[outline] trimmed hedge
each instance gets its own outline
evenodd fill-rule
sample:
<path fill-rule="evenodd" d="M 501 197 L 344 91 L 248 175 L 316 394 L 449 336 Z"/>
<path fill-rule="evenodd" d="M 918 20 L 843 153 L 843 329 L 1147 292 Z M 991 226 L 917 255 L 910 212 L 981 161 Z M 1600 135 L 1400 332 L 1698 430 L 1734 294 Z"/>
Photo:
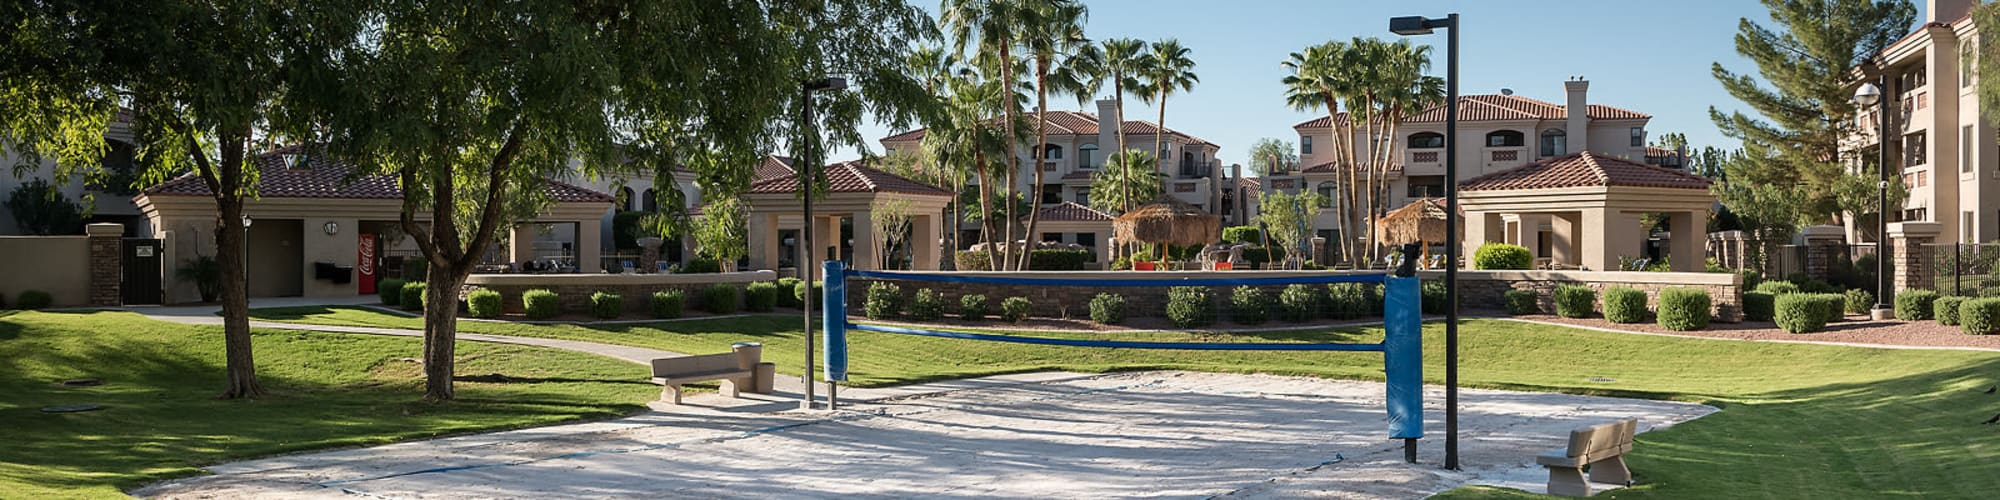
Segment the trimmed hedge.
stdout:
<path fill-rule="evenodd" d="M 1184 287 L 1172 287 L 1169 292 L 1166 314 L 1175 325 L 1181 328 L 1189 328 L 1207 326 L 1214 322 L 1215 310 L 1208 287 L 1186 286 Z"/>
<path fill-rule="evenodd" d="M 1246 226 L 1231 226 L 1223 229 L 1221 235 L 1223 241 L 1229 243 L 1252 244 L 1257 244 L 1262 242 L 1261 232 L 1257 226 L 1244 225 Z"/>
<path fill-rule="evenodd" d="M 931 289 L 926 288 L 917 290 L 911 298 L 908 308 L 908 315 L 910 319 L 921 321 L 934 321 L 942 318 L 944 314 L 945 304 L 943 295 Z"/>
<path fill-rule="evenodd" d="M 778 301 L 779 293 L 779 286 L 772 282 L 753 282 L 745 286 L 745 310 L 753 312 L 768 312 L 773 310 Z"/>
<path fill-rule="evenodd" d="M 812 283 L 809 291 L 804 281 L 800 280 L 794 285 L 793 294 L 796 306 L 801 308 L 809 296 L 811 303 L 815 308 L 823 307 L 823 281 L 816 281 Z"/>
<path fill-rule="evenodd" d="M 1816 279 L 1809 279 L 1796 283 L 1800 292 L 1820 294 L 1831 293 L 1840 293 L 1841 289 L 1825 281 Z"/>
<path fill-rule="evenodd" d="M 1929 290 L 1914 289 L 1897 293 L 1894 298 L 1894 310 L 1896 318 L 1911 321 L 1932 319 L 1933 305 L 1938 296 L 1937 292 Z"/>
<path fill-rule="evenodd" d="M 1940 325 L 1951 326 L 1956 326 L 1960 324 L 1959 313 L 1961 305 L 1970 298 L 1958 296 L 1940 296 L 1933 303 L 1933 316 Z"/>
<path fill-rule="evenodd" d="M 1554 293 L 1554 298 L 1556 313 L 1560 316 L 1568 318 L 1587 318 L 1592 314 L 1594 303 L 1596 299 L 1596 292 L 1587 286 L 1579 285 L 1562 285 L 1557 287 Z"/>
<path fill-rule="evenodd" d="M 1958 317 L 1962 331 L 1968 334 L 1985 335 L 2000 332 L 2000 298 L 1984 297 L 1962 301 L 1960 307 Z"/>
<path fill-rule="evenodd" d="M 1512 315 L 1530 315 L 1539 313 L 1538 295 L 1533 290 L 1517 289 L 1511 289 L 1503 293 L 1503 297 L 1507 312 Z"/>
<path fill-rule="evenodd" d="M 1420 308 L 1422 313 L 1427 314 L 1439 315 L 1447 313 L 1450 305 L 1447 299 L 1447 288 L 1442 281 L 1434 280 L 1430 281 L 1423 281 L 1420 285 Z"/>
<path fill-rule="evenodd" d="M 1532 268 L 1533 262 L 1533 254 L 1524 246 L 1503 243 L 1487 242 L 1476 249 L 1474 256 L 1475 269 L 1484 270 L 1527 270 Z"/>
<path fill-rule="evenodd" d="M 400 300 L 400 290 L 406 284 L 405 280 L 394 278 L 388 278 L 377 283 L 377 292 L 381 300 L 382 304 L 389 306 L 399 306 Z"/>
<path fill-rule="evenodd" d="M 1001 304 L 1001 318 L 1010 323 L 1019 323 L 1029 319 L 1032 308 L 1032 302 L 1028 299 L 1024 297 L 1010 297 L 1003 300 Z"/>
<path fill-rule="evenodd" d="M 1848 289 L 1844 294 L 1844 311 L 1849 314 L 1867 314 L 1870 310 L 1875 302 L 1875 295 L 1863 289 Z"/>
<path fill-rule="evenodd" d="M 1232 292 L 1231 303 L 1232 307 L 1230 312 L 1231 320 L 1239 324 L 1252 325 L 1264 323 L 1268 319 L 1271 300 L 1269 296 L 1259 288 L 1250 286 L 1239 286 Z"/>
<path fill-rule="evenodd" d="M 721 273 L 721 264 L 716 260 L 711 258 L 701 257 L 696 257 L 688 260 L 682 265 L 672 269 L 675 274 L 694 274 L 717 273 Z"/>
<path fill-rule="evenodd" d="M 599 291 L 592 294 L 590 298 L 592 315 L 600 319 L 615 319 L 623 312 L 623 304 L 622 297 L 618 294 Z"/>
<path fill-rule="evenodd" d="M 1712 318 L 1711 313 L 1712 299 L 1704 289 L 1677 287 L 1664 289 L 1660 293 L 1656 320 L 1657 324 L 1670 330 L 1679 331 L 1701 330 L 1707 327 Z"/>
<path fill-rule="evenodd" d="M 1769 321 L 1773 319 L 1776 295 L 1768 292 L 1756 291 L 1744 292 L 1743 314 L 1748 321 Z"/>
<path fill-rule="evenodd" d="M 655 292 L 650 299 L 650 309 L 654 318 L 663 319 L 670 319 L 682 317 L 685 300 L 685 293 L 680 290 Z"/>
<path fill-rule="evenodd" d="M 893 283 L 878 281 L 870 284 L 866 294 L 864 306 L 864 315 L 870 319 L 879 320 L 893 319 L 900 316 L 903 306 L 903 300 L 900 287 Z"/>
<path fill-rule="evenodd" d="M 1774 304 L 1774 321 L 1781 330 L 1791 333 L 1807 333 L 1821 331 L 1827 323 L 1825 312 L 1821 310 L 1825 301 L 1820 299 L 1818 294 L 1788 293 L 1776 296 Z"/>
<path fill-rule="evenodd" d="M 1116 325 L 1122 323 L 1125 317 L 1125 298 L 1121 295 L 1106 293 L 1099 293 L 1089 303 L 1089 311 L 1091 320 L 1104 325 Z"/>
<path fill-rule="evenodd" d="M 1602 298 L 1603 306 L 1603 314 L 1606 320 L 1615 323 L 1639 323 L 1645 321 L 1647 313 L 1647 297 L 1645 292 L 1636 289 L 1625 287 L 1612 287 L 1605 290 Z"/>
<path fill-rule="evenodd" d="M 979 321 L 984 319 L 987 313 L 988 307 L 987 299 L 984 295 L 976 294 L 965 295 L 960 298 L 960 306 L 959 313 L 961 318 L 968 321 Z"/>
<path fill-rule="evenodd" d="M 1287 258 L 1287 249 L 1281 246 L 1250 246 L 1243 249 L 1242 256 L 1243 262 L 1255 268 L 1261 269 L 1268 268 L 1268 264 L 1275 262 L 1281 263 Z"/>
<path fill-rule="evenodd" d="M 503 298 L 500 292 L 488 289 L 478 289 L 467 294 L 467 309 L 469 316 L 477 318 L 497 318 L 501 316 L 503 309 Z"/>
<path fill-rule="evenodd" d="M 1790 293 L 1797 293 L 1801 291 L 1799 286 L 1793 283 L 1785 281 L 1765 281 L 1758 284 L 1754 289 L 1754 291 L 1766 293 L 1773 295 L 1780 295 Z"/>
<path fill-rule="evenodd" d="M 1304 322 L 1315 318 L 1325 307 L 1324 288 L 1303 284 L 1293 284 L 1288 286 L 1280 293 L 1279 298 L 1282 319 L 1292 322 Z"/>
<path fill-rule="evenodd" d="M 732 314 L 738 311 L 741 301 L 739 297 L 740 290 L 737 286 L 729 284 L 714 284 L 703 289 L 701 293 L 701 306 L 703 310 L 715 314 Z"/>
<path fill-rule="evenodd" d="M 399 289 L 400 298 L 397 305 L 402 309 L 409 311 L 418 311 L 423 309 L 426 299 L 425 294 L 427 287 L 427 283 L 421 282 L 411 282 L 406 284 Z M 26 294 L 24 293 L 21 301 L 25 302 Z"/>
<path fill-rule="evenodd" d="M 24 290 L 16 298 L 16 307 L 23 310 L 37 310 L 44 309 L 52 305 L 53 301 L 52 295 L 46 291 L 38 290 Z"/>
<path fill-rule="evenodd" d="M 802 294 L 800 292 L 800 284 L 802 280 L 798 278 L 787 277 L 777 280 L 777 287 L 780 292 L 777 297 L 776 305 L 780 307 L 797 308 L 802 307 Z M 815 301 L 815 306 L 819 303 Z"/>
<path fill-rule="evenodd" d="M 544 289 L 532 289 L 523 292 L 522 297 L 524 313 L 527 318 L 537 320 L 552 318 L 561 313 L 561 305 L 559 296 L 555 291 Z"/>
<path fill-rule="evenodd" d="M 1327 285 L 1328 295 L 1326 310 L 1327 317 L 1338 320 L 1347 320 L 1368 317 L 1374 314 L 1377 309 L 1371 309 L 1372 303 L 1370 297 L 1372 287 L 1359 283 L 1335 283 Z"/>
<path fill-rule="evenodd" d="M 1030 251 L 1028 269 L 1057 271 L 1072 270 L 1084 270 L 1095 254 L 1089 250 L 1053 249 L 1036 249 Z M 1000 256 L 1000 252 L 968 251 L 958 251 L 953 257 L 958 270 L 992 270 L 992 261 Z"/>

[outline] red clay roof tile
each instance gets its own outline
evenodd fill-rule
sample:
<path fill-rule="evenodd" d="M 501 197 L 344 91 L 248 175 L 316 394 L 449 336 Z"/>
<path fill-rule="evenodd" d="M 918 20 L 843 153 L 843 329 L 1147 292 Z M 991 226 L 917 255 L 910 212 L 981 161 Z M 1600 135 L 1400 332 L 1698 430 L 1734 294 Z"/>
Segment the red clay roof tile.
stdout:
<path fill-rule="evenodd" d="M 859 159 L 827 165 L 824 171 L 829 187 L 829 193 L 852 193 L 869 192 L 942 196 L 951 197 L 951 192 L 930 185 L 865 166 Z M 754 194 L 793 193 L 798 191 L 798 180 L 796 176 L 784 176 L 759 180 L 753 183 L 748 192 Z"/>
<path fill-rule="evenodd" d="M 251 159 L 259 169 L 258 196 L 264 198 L 388 199 L 402 199 L 402 191 L 395 177 L 385 174 L 356 174 L 353 164 L 311 152 L 300 146 L 289 146 L 259 154 Z M 552 200 L 560 202 L 614 202 L 615 198 L 610 195 L 549 178 L 543 188 Z M 145 190 L 144 196 L 209 196 L 212 190 L 194 174 L 188 174 Z"/>
<path fill-rule="evenodd" d="M 1467 180 L 1459 184 L 1459 191 L 1486 191 L 1548 189 L 1602 186 L 1648 187 L 1707 190 L 1710 184 L 1710 180 L 1678 170 L 1658 167 L 1585 151 L 1539 161 Z"/>

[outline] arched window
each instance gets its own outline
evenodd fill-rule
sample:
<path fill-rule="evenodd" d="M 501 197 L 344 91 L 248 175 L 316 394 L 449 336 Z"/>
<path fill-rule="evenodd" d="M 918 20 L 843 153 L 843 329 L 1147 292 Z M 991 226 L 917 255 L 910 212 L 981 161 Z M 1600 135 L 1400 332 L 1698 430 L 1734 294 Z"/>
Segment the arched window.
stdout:
<path fill-rule="evenodd" d="M 1540 157 L 1549 157 L 1566 154 L 1567 152 L 1566 141 L 1566 132 L 1561 129 L 1547 129 L 1540 134 Z"/>
<path fill-rule="evenodd" d="M 1440 148 L 1444 147 L 1445 139 L 1442 134 L 1433 132 L 1421 132 L 1409 136 L 1407 147 L 1412 149 L 1427 148 Z"/>
<path fill-rule="evenodd" d="M 1486 143 L 1487 147 L 1519 147 L 1524 146 L 1524 136 L 1521 132 L 1509 130 L 1500 130 L 1486 134 Z"/>
<path fill-rule="evenodd" d="M 1045 160 L 1057 160 L 1062 159 L 1063 149 L 1061 146 L 1050 144 L 1045 144 L 1043 147 L 1043 153 L 1042 158 Z"/>
<path fill-rule="evenodd" d="M 1098 152 L 1098 147 L 1094 144 L 1085 144 L 1079 147 L 1078 168 L 1085 169 L 1093 169 L 1097 168 L 1094 162 Z"/>
<path fill-rule="evenodd" d="M 655 212 L 659 211 L 657 192 L 653 189 L 649 188 L 644 191 L 643 204 L 644 210 L 650 212 Z"/>
<path fill-rule="evenodd" d="M 1331 181 L 1326 181 L 1319 183 L 1316 187 L 1316 191 L 1320 199 L 1320 208 L 1330 208 L 1336 194 L 1336 184 Z"/>
<path fill-rule="evenodd" d="M 619 205 L 618 210 L 623 211 L 629 211 L 633 210 L 635 196 L 633 190 L 628 187 L 620 187 L 617 196 Z"/>

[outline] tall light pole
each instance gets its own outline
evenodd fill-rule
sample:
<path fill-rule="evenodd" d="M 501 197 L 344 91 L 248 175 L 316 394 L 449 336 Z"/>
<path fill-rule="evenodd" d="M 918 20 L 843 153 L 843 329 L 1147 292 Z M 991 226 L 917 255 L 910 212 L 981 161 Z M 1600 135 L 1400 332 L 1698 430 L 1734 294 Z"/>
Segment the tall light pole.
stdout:
<path fill-rule="evenodd" d="M 815 359 L 812 297 L 816 251 L 812 248 L 814 219 L 813 190 L 822 168 L 817 142 L 817 130 L 814 126 L 812 93 L 823 90 L 836 91 L 846 89 L 846 82 L 843 78 L 830 77 L 801 83 L 802 116 L 799 124 L 802 156 L 798 161 L 797 175 L 802 199 L 802 225 L 799 245 L 795 250 L 795 267 L 800 272 L 806 291 L 802 301 L 805 354 L 805 368 L 802 378 L 805 386 L 803 399 L 799 407 L 803 410 L 814 410 L 815 392 Z M 831 406 L 831 387 L 829 393 L 829 410 Z"/>
<path fill-rule="evenodd" d="M 242 260 L 243 266 L 242 278 L 246 303 L 247 304 L 250 288 L 249 267 L 250 257 L 248 237 L 248 233 L 254 221 L 250 215 L 246 214 L 241 216 L 240 220 L 244 230 L 243 242 L 241 248 L 243 256 Z"/>
<path fill-rule="evenodd" d="M 1445 450 L 1444 469 L 1459 470 L 1457 406 L 1458 394 L 1458 322 L 1457 273 L 1461 250 L 1458 231 L 1460 220 L 1457 191 L 1456 142 L 1458 83 L 1458 41 L 1460 29 L 1459 14 L 1453 13 L 1442 19 L 1425 18 L 1420 16 L 1395 17 L 1390 20 L 1390 32 L 1405 36 L 1431 34 L 1434 29 L 1447 29 L 1446 124 L 1445 138 L 1446 226 L 1447 262 L 1445 266 L 1446 302 L 1446 361 Z"/>
<path fill-rule="evenodd" d="M 1875 238 L 1876 242 L 1877 301 L 1871 312 L 1872 318 L 1880 320 L 1889 317 L 1890 282 L 1886 227 L 1890 207 L 1888 201 L 1889 169 L 1891 164 L 1890 145 L 1890 100 L 1883 98 L 1882 87 L 1873 82 L 1866 82 L 1855 92 L 1854 101 L 1860 109 L 1878 105 L 1879 116 L 1878 125 L 1878 212 Z M 1878 80 L 1886 87 L 1886 67 Z"/>

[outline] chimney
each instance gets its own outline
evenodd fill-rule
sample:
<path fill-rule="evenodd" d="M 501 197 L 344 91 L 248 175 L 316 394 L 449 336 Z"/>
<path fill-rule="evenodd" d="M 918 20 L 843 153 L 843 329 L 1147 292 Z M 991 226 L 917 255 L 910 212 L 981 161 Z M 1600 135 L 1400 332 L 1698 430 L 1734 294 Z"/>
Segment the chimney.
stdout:
<path fill-rule="evenodd" d="M 1588 150 L 1589 140 L 1588 134 L 1589 120 L 1587 113 L 1587 91 L 1589 82 L 1580 77 L 1564 82 L 1567 95 L 1565 128 L 1567 149 L 1566 153 L 1573 153 Z"/>
<path fill-rule="evenodd" d="M 1117 149 L 1119 135 L 1122 127 L 1122 122 L 1117 112 L 1117 100 L 1096 100 L 1099 123 L 1098 146 L 1100 153 L 1104 158 L 1099 159 L 1100 164 L 1108 164 L 1110 156 L 1120 153 Z"/>
<path fill-rule="evenodd" d="M 1926 0 L 1924 23 L 1950 23 L 1967 16 L 1976 0 Z"/>

